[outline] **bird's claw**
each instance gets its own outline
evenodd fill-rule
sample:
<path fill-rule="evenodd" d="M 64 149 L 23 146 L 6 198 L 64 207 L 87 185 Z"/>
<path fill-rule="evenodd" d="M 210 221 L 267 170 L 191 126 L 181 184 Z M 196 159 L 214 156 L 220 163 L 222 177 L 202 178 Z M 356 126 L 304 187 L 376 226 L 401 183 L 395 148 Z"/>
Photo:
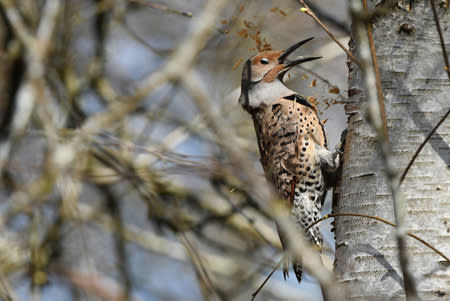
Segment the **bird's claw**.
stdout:
<path fill-rule="evenodd" d="M 285 255 L 284 254 L 282 261 L 283 261 L 282 265 L 283 271 L 283 275 L 285 281 L 288 277 L 289 279 L 289 260 L 287 256 Z"/>
<path fill-rule="evenodd" d="M 340 141 L 338 145 L 337 144 L 335 148 L 336 152 L 340 155 L 343 155 L 344 151 L 345 140 L 347 135 L 347 129 L 346 129 L 342 132 L 341 136 Z"/>

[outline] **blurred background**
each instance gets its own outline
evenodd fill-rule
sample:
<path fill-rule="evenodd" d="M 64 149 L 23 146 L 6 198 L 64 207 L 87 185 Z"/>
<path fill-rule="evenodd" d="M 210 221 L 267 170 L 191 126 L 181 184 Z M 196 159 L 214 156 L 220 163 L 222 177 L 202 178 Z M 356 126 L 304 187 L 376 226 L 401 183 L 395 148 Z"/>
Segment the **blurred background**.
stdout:
<path fill-rule="evenodd" d="M 106 111 L 109 106 L 131 94 L 149 76 L 158 72 L 188 35 L 207 2 L 201 0 L 181 1 L 173 0 L 153 2 L 149 0 L 107 1 L 85 1 L 61 1 L 42 81 L 37 84 L 42 93 L 37 95 L 23 131 L 14 132 L 14 127 L 2 142 L 4 147 L 0 193 L 1 232 L 0 245 L 1 290 L 3 296 L 21 300 L 119 300 L 127 297 L 132 300 L 196 300 L 209 299 L 248 300 L 281 257 L 276 231 L 271 219 L 258 209 L 258 201 L 248 194 L 239 179 L 239 167 L 231 166 L 218 138 L 198 110 L 190 92 L 178 80 L 165 82 L 147 95 L 132 112 L 82 139 L 71 150 L 65 149 L 89 118 Z M 300 56 L 323 56 L 323 58 L 291 69 L 285 83 L 292 89 L 310 97 L 315 103 L 328 135 L 330 149 L 334 149 L 346 124 L 343 108 L 347 77 L 346 55 L 313 20 L 299 9 L 303 6 L 297 1 L 234 1 L 229 1 L 215 22 L 212 35 L 196 58 L 192 70 L 201 82 L 197 88 L 209 101 L 208 105 L 222 116 L 233 135 L 227 143 L 251 156 L 253 165 L 261 172 L 254 177 L 263 177 L 252 121 L 238 104 L 242 68 L 247 58 L 263 50 L 282 50 L 303 39 L 314 36 L 314 40 L 294 53 Z M 259 294 L 256 300 L 321 300 L 320 289 L 315 280 L 307 275 L 299 286 L 292 272 L 288 281 L 284 281 L 281 271 L 277 271 Z M 316 0 L 307 3 L 346 46 L 350 27 L 346 1 Z M 32 33 L 36 32 L 49 1 L 18 0 L 14 6 Z M 27 66 L 30 60 L 27 50 L 19 47 L 14 60 L 22 63 L 14 73 L 19 83 L 11 98 L 20 101 L 20 93 L 30 78 Z M 334 243 L 330 222 L 320 223 L 327 242 L 329 262 L 333 262 Z M 4 43 L 11 49 L 18 42 L 14 36 Z M 17 105 L 10 113 L 16 119 L 23 107 Z M 331 212 L 330 192 L 323 213 Z M 63 165 L 68 156 L 72 158 L 68 166 Z"/>

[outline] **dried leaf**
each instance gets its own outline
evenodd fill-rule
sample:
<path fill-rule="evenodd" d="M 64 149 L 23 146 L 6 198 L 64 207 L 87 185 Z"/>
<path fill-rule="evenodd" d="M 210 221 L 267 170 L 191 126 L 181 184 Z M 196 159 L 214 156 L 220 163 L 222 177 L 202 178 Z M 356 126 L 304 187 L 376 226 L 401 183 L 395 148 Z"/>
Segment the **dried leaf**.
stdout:
<path fill-rule="evenodd" d="M 237 59 L 239 60 L 235 62 L 232 68 L 233 71 L 237 69 L 243 60 L 242 56 L 241 58 Z"/>
<path fill-rule="evenodd" d="M 330 93 L 337 94 L 341 91 L 340 90 L 337 86 L 332 87 L 329 91 Z"/>

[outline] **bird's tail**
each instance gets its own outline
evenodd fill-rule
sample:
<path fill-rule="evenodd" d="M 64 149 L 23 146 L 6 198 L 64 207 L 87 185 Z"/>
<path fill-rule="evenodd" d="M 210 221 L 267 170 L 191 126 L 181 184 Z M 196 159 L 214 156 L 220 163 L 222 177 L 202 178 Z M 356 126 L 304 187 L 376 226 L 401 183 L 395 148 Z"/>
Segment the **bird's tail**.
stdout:
<path fill-rule="evenodd" d="M 308 238 L 312 241 L 314 245 L 316 245 L 319 250 L 320 250 L 323 244 L 323 240 L 319 227 L 316 225 L 314 225 L 308 230 L 307 234 Z"/>
<path fill-rule="evenodd" d="M 292 263 L 293 270 L 298 281 L 300 283 L 302 279 L 303 271 L 302 263 L 300 258 L 296 256 L 292 257 L 286 254 L 283 258 L 282 266 L 283 272 L 283 276 L 285 280 L 289 277 L 289 265 L 291 261 Z M 307 235 L 314 245 L 320 250 L 323 243 L 323 239 L 319 227 L 315 225 L 308 230 Z M 277 224 L 277 229 L 280 237 L 283 248 L 285 251 L 287 248 L 287 241 L 284 236 Z"/>
<path fill-rule="evenodd" d="M 295 260 L 293 260 L 292 263 L 293 270 L 298 281 L 300 283 L 302 279 L 303 272 L 303 268 L 301 264 L 301 260 L 299 259 Z M 283 261 L 282 265 L 283 271 L 283 276 L 285 280 L 288 278 L 289 278 L 289 256 L 285 255 L 286 256 L 282 259 Z"/>
<path fill-rule="evenodd" d="M 297 262 L 293 262 L 293 269 L 298 282 L 300 283 L 302 279 L 303 269 L 302 265 L 301 264 Z"/>

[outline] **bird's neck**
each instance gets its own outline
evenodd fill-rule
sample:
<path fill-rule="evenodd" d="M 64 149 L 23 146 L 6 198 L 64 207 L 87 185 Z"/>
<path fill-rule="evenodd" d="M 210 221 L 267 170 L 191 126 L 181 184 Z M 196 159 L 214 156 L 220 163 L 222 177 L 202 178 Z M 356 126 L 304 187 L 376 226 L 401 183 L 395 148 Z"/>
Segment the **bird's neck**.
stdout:
<path fill-rule="evenodd" d="M 275 80 L 269 83 L 262 81 L 253 84 L 249 86 L 247 91 L 241 91 L 239 102 L 247 111 L 250 111 L 267 106 L 275 102 L 282 97 L 296 93 L 288 88 L 284 83 L 279 80 Z"/>

